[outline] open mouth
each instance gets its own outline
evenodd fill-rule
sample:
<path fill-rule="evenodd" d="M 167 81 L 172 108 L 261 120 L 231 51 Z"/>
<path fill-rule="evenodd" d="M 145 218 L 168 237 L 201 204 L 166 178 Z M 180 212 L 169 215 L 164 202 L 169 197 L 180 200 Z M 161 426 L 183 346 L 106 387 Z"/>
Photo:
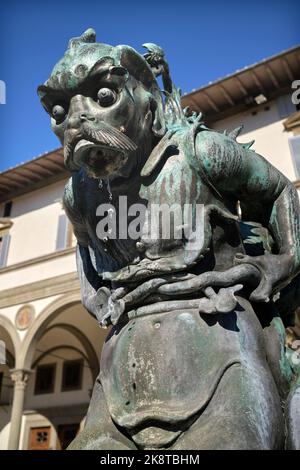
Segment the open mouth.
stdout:
<path fill-rule="evenodd" d="M 96 178 L 106 177 L 112 174 L 116 174 L 121 167 L 127 162 L 127 155 L 124 151 L 110 145 L 100 145 L 84 139 L 81 139 L 76 145 L 73 152 L 74 161 L 80 166 L 84 167 L 89 175 Z"/>

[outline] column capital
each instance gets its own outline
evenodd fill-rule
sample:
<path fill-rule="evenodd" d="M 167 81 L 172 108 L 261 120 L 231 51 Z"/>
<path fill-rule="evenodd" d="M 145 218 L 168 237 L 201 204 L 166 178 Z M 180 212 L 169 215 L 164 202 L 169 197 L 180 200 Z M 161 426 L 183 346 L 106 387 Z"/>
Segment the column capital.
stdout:
<path fill-rule="evenodd" d="M 32 372 L 32 370 L 20 369 L 12 369 L 11 368 L 10 373 L 11 378 L 14 383 L 15 387 L 19 389 L 24 389 L 26 388 L 29 377 L 29 376 Z"/>

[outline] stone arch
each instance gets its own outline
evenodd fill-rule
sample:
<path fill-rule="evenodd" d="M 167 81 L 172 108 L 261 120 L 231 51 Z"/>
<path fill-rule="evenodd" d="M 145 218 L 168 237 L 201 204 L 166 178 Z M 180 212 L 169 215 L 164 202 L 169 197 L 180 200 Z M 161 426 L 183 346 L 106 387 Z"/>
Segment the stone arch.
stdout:
<path fill-rule="evenodd" d="M 67 308 L 80 303 L 81 299 L 80 292 L 72 292 L 74 293 L 65 294 L 56 299 L 47 306 L 36 318 L 28 330 L 22 343 L 19 356 L 16 358 L 17 368 L 24 369 L 30 369 L 32 362 L 37 342 L 44 334 L 48 324 Z"/>
<path fill-rule="evenodd" d="M 34 361 L 32 365 L 32 369 L 34 369 L 39 363 L 42 359 L 48 355 L 52 355 L 55 351 L 63 349 L 74 351 L 81 355 L 88 363 L 88 358 L 84 352 L 78 348 L 74 347 L 75 346 L 63 345 L 59 345 L 48 349 L 39 355 Z"/>
<path fill-rule="evenodd" d="M 16 365 L 18 358 L 20 354 L 20 350 L 21 344 L 20 338 L 16 329 L 12 322 L 6 317 L 4 315 L 0 314 L 0 329 L 3 328 L 9 337 L 12 343 L 14 350 L 14 351 L 9 352 L 12 353 L 8 356 L 14 355 Z"/>

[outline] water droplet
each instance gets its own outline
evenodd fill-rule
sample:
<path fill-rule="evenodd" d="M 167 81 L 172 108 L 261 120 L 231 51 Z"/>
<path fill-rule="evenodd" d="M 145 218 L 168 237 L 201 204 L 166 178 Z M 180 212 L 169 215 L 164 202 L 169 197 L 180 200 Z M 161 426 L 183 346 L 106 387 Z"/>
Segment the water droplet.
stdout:
<path fill-rule="evenodd" d="M 113 198 L 110 186 L 110 181 L 108 177 L 107 179 L 107 189 L 109 196 L 109 200 L 113 200 L 111 199 Z"/>

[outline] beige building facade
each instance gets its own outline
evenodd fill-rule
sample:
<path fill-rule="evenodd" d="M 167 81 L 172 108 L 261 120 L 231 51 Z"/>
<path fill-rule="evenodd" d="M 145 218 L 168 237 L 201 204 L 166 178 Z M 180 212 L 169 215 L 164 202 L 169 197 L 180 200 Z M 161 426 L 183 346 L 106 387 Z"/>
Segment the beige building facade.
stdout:
<path fill-rule="evenodd" d="M 62 149 L 57 149 L 0 174 L 0 449 L 65 449 L 84 423 L 93 384 L 98 372 L 100 352 L 107 332 L 99 328 L 96 321 L 81 307 L 79 284 L 76 272 L 75 251 L 76 242 L 62 207 L 62 193 L 68 175 L 63 165 Z M 202 111 L 207 125 L 220 131 L 231 130 L 243 123 L 244 127 L 239 138 L 241 142 L 255 141 L 253 148 L 279 169 L 300 188 L 300 107 L 293 86 L 296 80 L 300 80 L 300 46 L 230 75 L 182 97 L 183 104 L 198 112 Z M 300 336 L 300 329 L 295 328 L 294 334 Z"/>

